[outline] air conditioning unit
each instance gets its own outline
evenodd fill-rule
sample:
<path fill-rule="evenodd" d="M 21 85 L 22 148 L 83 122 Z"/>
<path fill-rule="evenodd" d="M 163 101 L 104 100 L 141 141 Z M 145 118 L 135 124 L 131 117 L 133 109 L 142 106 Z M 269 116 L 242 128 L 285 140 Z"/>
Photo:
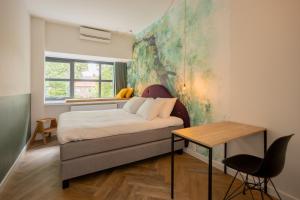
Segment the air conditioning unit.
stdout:
<path fill-rule="evenodd" d="M 111 32 L 104 30 L 88 27 L 84 26 L 80 26 L 80 39 L 94 41 L 106 43 L 110 43 L 111 41 Z"/>

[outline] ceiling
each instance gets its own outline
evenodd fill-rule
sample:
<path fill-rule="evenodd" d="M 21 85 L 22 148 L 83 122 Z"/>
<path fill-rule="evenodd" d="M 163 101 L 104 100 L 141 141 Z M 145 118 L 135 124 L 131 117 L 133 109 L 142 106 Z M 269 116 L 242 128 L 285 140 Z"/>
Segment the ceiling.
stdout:
<path fill-rule="evenodd" d="M 152 23 L 161 17 L 169 8 L 174 0 L 25 0 L 30 13 L 35 16 L 44 18 L 48 20 L 69 23 L 88 26 L 126 33 L 138 33 Z"/>

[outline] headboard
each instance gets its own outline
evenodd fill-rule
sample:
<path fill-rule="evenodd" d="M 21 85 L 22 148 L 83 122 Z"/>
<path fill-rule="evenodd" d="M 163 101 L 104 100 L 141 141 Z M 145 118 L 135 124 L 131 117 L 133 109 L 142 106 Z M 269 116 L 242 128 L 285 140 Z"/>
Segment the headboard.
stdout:
<path fill-rule="evenodd" d="M 173 97 L 168 90 L 168 89 L 161 85 L 157 84 L 147 87 L 144 91 L 143 90 L 142 97 L 147 97 L 158 98 L 156 97 L 165 98 L 171 98 Z M 186 107 L 177 99 L 173 110 L 171 114 L 171 116 L 175 116 L 180 118 L 183 120 L 185 128 L 190 127 L 190 120 Z"/>

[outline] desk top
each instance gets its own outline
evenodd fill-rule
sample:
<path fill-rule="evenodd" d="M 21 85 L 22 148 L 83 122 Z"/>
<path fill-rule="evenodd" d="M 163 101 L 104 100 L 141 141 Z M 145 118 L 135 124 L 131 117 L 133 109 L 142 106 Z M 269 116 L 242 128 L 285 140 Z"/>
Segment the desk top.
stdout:
<path fill-rule="evenodd" d="M 258 133 L 262 133 L 266 130 L 265 128 L 244 124 L 233 122 L 219 122 L 197 126 L 188 128 L 180 129 L 172 131 L 174 134 L 190 140 L 197 143 L 204 145 L 208 147 L 213 147 L 220 144 L 223 144 L 232 140 L 240 138 L 246 136 Z"/>

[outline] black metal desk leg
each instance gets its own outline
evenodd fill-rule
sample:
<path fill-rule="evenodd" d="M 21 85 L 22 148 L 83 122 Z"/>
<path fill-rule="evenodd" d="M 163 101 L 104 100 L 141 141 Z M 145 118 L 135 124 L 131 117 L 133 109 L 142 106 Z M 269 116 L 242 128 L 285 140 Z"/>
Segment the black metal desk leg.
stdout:
<path fill-rule="evenodd" d="M 267 130 L 265 130 L 264 133 L 264 156 L 266 156 L 267 150 Z M 264 178 L 264 190 L 266 194 L 268 193 L 267 188 L 267 178 Z"/>
<path fill-rule="evenodd" d="M 171 197 L 173 200 L 174 196 L 174 135 L 172 132 L 171 147 Z"/>
<path fill-rule="evenodd" d="M 209 161 L 208 176 L 208 200 L 212 200 L 212 148 L 207 149 L 209 150 Z"/>
<path fill-rule="evenodd" d="M 227 143 L 225 143 L 224 146 L 224 159 L 228 158 L 227 157 Z M 224 163 L 224 173 L 227 174 L 227 167 Z"/>

